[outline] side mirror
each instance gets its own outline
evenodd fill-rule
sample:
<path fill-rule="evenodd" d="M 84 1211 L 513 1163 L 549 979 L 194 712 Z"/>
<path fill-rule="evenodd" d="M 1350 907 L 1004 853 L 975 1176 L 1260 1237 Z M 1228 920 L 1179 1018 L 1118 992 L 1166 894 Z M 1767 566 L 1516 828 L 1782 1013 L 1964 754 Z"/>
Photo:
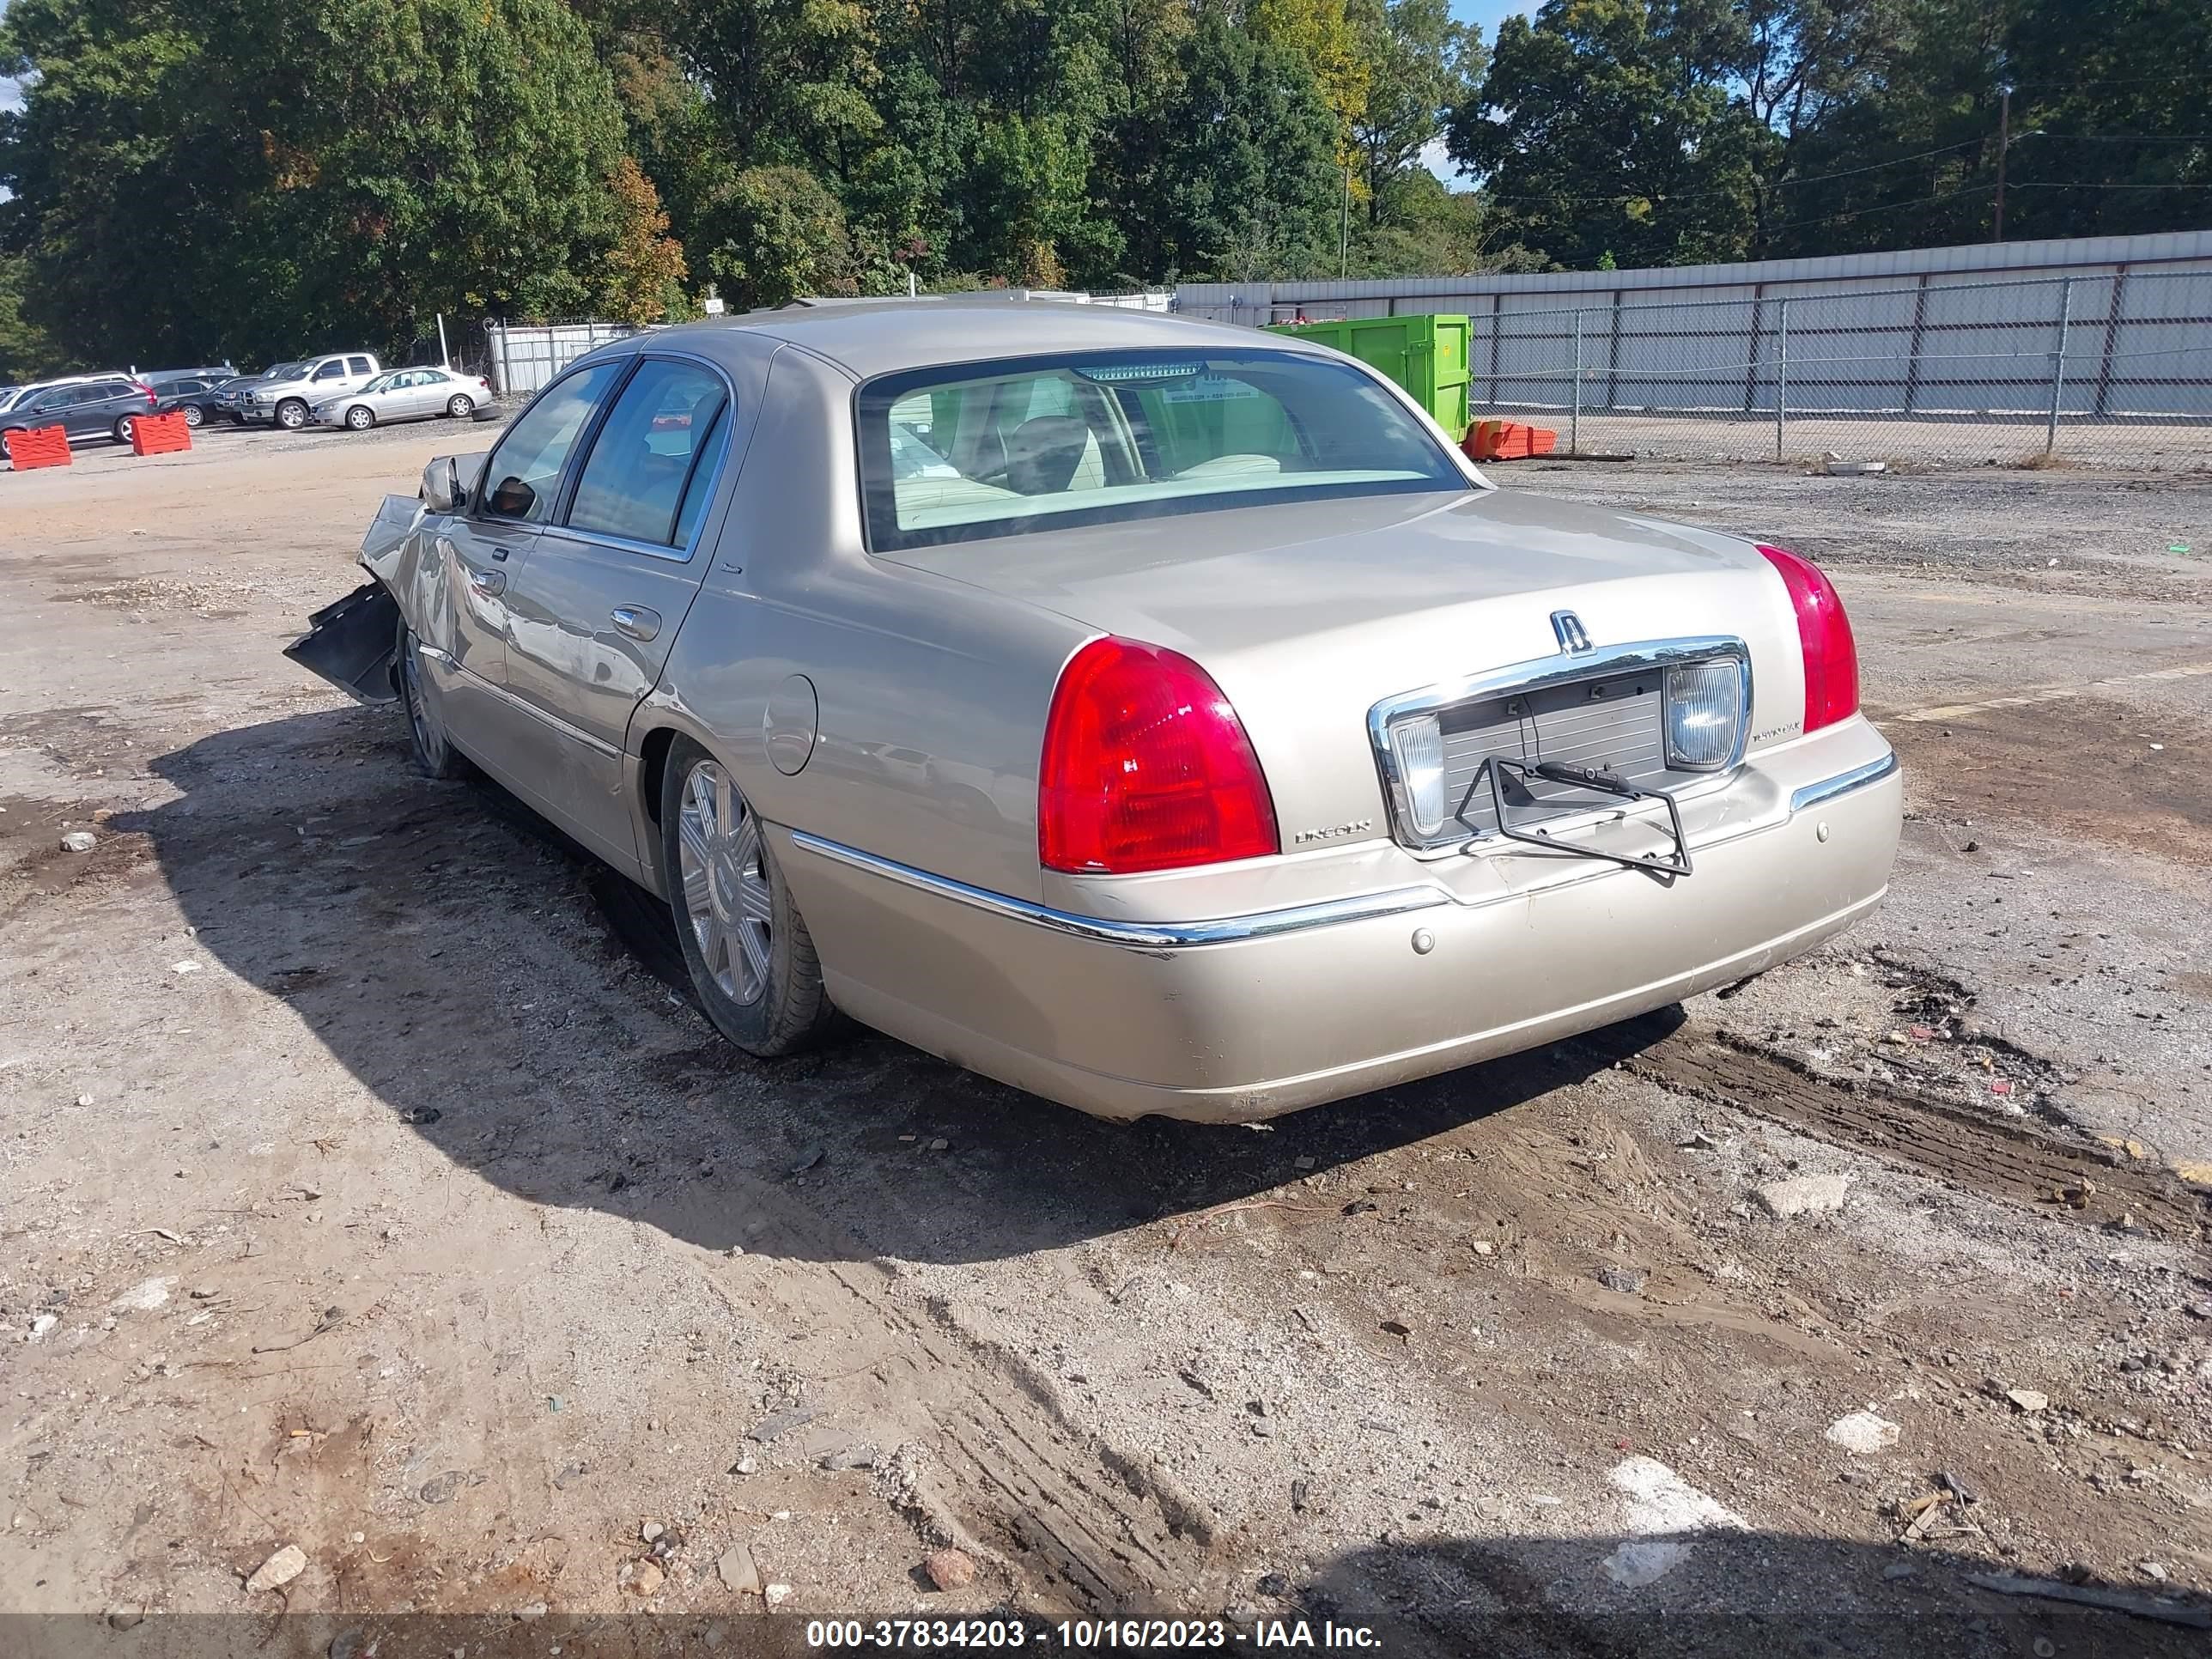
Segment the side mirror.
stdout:
<path fill-rule="evenodd" d="M 460 483 L 454 457 L 442 456 L 434 459 L 424 470 L 422 484 L 422 496 L 427 508 L 431 512 L 442 514 L 454 512 L 465 506 L 466 492 Z"/>

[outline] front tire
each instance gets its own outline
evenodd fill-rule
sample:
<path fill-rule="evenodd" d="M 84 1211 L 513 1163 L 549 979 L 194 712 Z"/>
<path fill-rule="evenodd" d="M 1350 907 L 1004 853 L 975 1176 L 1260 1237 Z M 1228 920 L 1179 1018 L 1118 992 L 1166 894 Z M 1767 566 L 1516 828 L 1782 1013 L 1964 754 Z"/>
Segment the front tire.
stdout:
<path fill-rule="evenodd" d="M 309 413 L 307 406 L 297 399 L 287 399 L 277 406 L 276 412 L 276 422 L 288 431 L 299 431 L 307 424 Z"/>
<path fill-rule="evenodd" d="M 472 416 L 476 406 L 473 399 L 465 394 L 456 394 L 449 399 L 445 410 L 450 417 L 456 419 L 467 419 Z"/>
<path fill-rule="evenodd" d="M 187 428 L 195 430 L 202 427 L 206 417 L 199 406 L 195 404 L 185 404 L 180 408 Z"/>
<path fill-rule="evenodd" d="M 736 1046 L 761 1059 L 790 1054 L 816 1044 L 833 1027 L 836 1014 L 824 988 L 814 948 L 759 821 L 725 767 L 690 740 L 678 739 L 666 759 L 660 804 L 664 872 L 679 941 L 696 992 L 712 1024 Z"/>
<path fill-rule="evenodd" d="M 349 429 L 356 432 L 368 430 L 376 423 L 374 411 L 366 405 L 354 405 L 348 408 L 344 416 L 344 424 Z"/>
<path fill-rule="evenodd" d="M 445 725 L 437 688 L 422 672 L 417 639 L 403 619 L 398 625 L 393 665 L 409 727 L 410 756 L 416 769 L 428 778 L 452 781 L 471 775 L 472 765 L 452 744 Z"/>

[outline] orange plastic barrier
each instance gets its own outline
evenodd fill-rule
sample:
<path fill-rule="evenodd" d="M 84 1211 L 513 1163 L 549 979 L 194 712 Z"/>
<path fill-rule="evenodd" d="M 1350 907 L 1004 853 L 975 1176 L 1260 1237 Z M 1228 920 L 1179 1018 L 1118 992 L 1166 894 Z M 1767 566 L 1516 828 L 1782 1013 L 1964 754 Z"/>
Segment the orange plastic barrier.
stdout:
<path fill-rule="evenodd" d="M 1501 461 L 1553 453 L 1557 445 L 1557 431 L 1500 420 L 1481 420 L 1471 424 L 1462 447 L 1470 458 L 1479 462 Z"/>
<path fill-rule="evenodd" d="M 141 457 L 189 450 L 191 447 L 189 426 L 181 410 L 163 416 L 137 416 L 132 419 L 131 444 L 134 453 Z"/>
<path fill-rule="evenodd" d="M 15 471 L 21 471 L 49 466 L 70 465 L 72 459 L 64 426 L 58 425 L 37 429 L 10 431 L 5 434 L 5 449 Z"/>

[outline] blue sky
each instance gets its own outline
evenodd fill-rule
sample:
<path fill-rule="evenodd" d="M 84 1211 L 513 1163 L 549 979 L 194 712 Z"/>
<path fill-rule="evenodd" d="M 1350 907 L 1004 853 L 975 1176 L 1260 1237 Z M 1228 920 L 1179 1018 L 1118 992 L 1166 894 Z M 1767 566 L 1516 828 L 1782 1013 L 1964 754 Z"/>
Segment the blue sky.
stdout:
<path fill-rule="evenodd" d="M 1452 8 L 1453 15 L 1461 21 L 1476 23 L 1481 26 L 1486 41 L 1494 39 L 1498 22 L 1504 16 L 1516 13 L 1532 15 L 1536 8 L 1534 0 L 1456 0 Z"/>

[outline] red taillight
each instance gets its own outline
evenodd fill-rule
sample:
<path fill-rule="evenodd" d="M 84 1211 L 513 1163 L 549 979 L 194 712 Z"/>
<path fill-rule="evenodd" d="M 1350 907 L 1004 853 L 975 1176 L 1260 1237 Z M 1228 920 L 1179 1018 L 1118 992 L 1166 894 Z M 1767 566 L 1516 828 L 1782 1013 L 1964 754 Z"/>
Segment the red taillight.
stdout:
<path fill-rule="evenodd" d="M 137 386 L 137 389 L 144 393 L 149 405 L 158 403 L 158 397 L 154 388 L 142 383 Z"/>
<path fill-rule="evenodd" d="M 1039 782 L 1039 848 L 1044 866 L 1072 873 L 1125 873 L 1200 865 L 1277 854 L 1280 845 L 1270 793 L 1245 731 L 1229 702 L 1203 668 L 1174 651 L 1112 636 L 1084 646 L 1062 671 L 1045 727 Z"/>
<path fill-rule="evenodd" d="M 1858 665 L 1854 636 L 1841 601 L 1826 577 L 1809 561 L 1780 548 L 1761 544 L 1757 549 L 1775 568 L 1785 584 L 1796 618 L 1803 658 L 1805 689 L 1804 732 L 1808 733 L 1851 716 L 1859 708 Z"/>

